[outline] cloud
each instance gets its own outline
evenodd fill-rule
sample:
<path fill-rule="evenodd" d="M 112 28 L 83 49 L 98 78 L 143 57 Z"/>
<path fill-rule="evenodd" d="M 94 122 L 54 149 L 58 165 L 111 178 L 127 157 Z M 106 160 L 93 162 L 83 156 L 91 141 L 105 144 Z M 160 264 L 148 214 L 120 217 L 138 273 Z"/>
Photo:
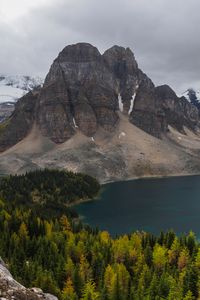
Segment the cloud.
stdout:
<path fill-rule="evenodd" d="M 166 83 L 171 85 L 179 94 L 189 86 L 200 87 L 200 77 L 199 73 L 200 67 L 200 40 L 198 34 L 198 30 L 200 26 L 200 0 L 194 0 L 112 0 L 52 0 L 30 10 L 27 14 L 13 22 L 9 27 L 1 24 L 0 37 L 4 42 L 0 50 L 0 72 L 40 74 L 46 74 L 53 60 L 65 45 L 82 41 L 90 42 L 98 47 L 101 52 L 114 44 L 130 47 L 134 52 L 140 68 L 150 76 L 156 85 Z"/>

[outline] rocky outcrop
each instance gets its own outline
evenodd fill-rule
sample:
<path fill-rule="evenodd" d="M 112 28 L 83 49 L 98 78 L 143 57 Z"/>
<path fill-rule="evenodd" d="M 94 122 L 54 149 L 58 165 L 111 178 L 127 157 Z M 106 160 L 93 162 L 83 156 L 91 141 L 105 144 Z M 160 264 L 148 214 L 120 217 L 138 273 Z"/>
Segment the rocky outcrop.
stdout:
<path fill-rule="evenodd" d="M 50 139 L 56 143 L 61 143 L 70 138 L 74 133 L 72 122 L 72 116 L 70 112 L 70 104 L 68 95 L 67 90 L 65 84 L 62 79 L 48 83 L 50 84 L 45 85 L 40 94 L 38 100 L 38 104 L 37 111 L 36 120 L 44 136 L 48 136 Z"/>
<path fill-rule="evenodd" d="M 157 104 L 156 92 L 155 87 L 151 80 L 146 76 L 144 74 L 144 77 L 140 84 L 135 97 L 133 110 L 130 115 L 130 122 L 132 123 L 146 132 L 156 137 L 160 138 L 160 133 L 166 131 L 166 123 L 164 114 L 161 108 Z"/>
<path fill-rule="evenodd" d="M 13 299 L 18 300 L 58 300 L 58 298 L 52 295 L 44 293 L 41 289 L 37 288 L 26 289 L 25 287 L 16 281 L 15 281 L 4 263 L 0 257 L 0 299 L 4 299 L 9 300 Z"/>
<path fill-rule="evenodd" d="M 113 47 L 107 50 L 103 55 L 103 57 L 109 69 L 114 75 L 118 83 L 118 91 L 122 98 L 124 113 L 128 114 L 129 109 L 131 100 L 133 95 L 136 91 L 139 81 L 140 81 L 139 76 L 139 71 L 138 66 L 133 53 L 130 48 L 126 48 L 117 46 L 113 46 Z"/>
<path fill-rule="evenodd" d="M 184 125 L 195 132 L 199 125 L 199 116 L 196 108 L 184 98 L 178 98 L 174 92 L 170 87 L 166 86 L 155 87 L 151 80 L 139 69 L 133 53 L 129 48 L 114 46 L 101 55 L 97 48 L 87 43 L 79 43 L 65 47 L 54 61 L 46 77 L 43 88 L 34 93 L 30 93 L 25 96 L 19 101 L 13 114 L 0 128 L 0 151 L 3 151 L 23 139 L 28 133 L 33 125 L 38 126 L 43 136 L 45 136 L 55 143 L 62 143 L 68 140 L 78 131 L 89 137 L 93 137 L 100 128 L 107 132 L 115 132 L 119 122 L 119 110 L 128 117 L 130 122 L 150 134 L 158 138 L 167 133 L 169 124 L 184 134 Z"/>

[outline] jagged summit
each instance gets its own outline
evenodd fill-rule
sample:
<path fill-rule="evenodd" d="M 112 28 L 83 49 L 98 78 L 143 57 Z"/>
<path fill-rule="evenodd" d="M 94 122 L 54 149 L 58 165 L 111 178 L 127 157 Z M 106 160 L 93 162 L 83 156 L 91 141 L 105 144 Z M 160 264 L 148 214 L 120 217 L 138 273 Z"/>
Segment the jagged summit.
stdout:
<path fill-rule="evenodd" d="M 175 98 L 177 97 L 176 94 L 171 87 L 165 84 L 166 85 L 163 85 L 156 87 L 156 90 L 158 94 L 159 94 L 161 98 L 165 99 L 170 98 Z"/>
<path fill-rule="evenodd" d="M 118 123 L 118 94 L 122 96 L 124 103 L 124 109 L 128 111 L 130 107 L 130 102 L 137 84 L 138 70 L 137 64 L 131 51 L 122 47 L 115 46 L 101 55 L 97 48 L 87 43 L 78 43 L 78 44 L 67 46 L 58 56 L 53 63 L 47 76 L 45 82 L 44 87 L 39 98 L 40 108 L 38 115 L 38 122 L 42 131 L 45 136 L 51 136 L 51 139 L 56 142 L 63 142 L 68 138 L 74 134 L 77 126 L 86 136 L 94 136 L 99 126 L 109 131 L 113 131 Z M 47 106 L 53 105 L 53 111 L 51 121 L 49 115 L 47 120 L 45 112 Z M 57 98 L 56 103 L 51 101 L 49 92 Z M 59 133 L 56 128 L 59 122 Z M 57 114 L 62 115 L 62 118 L 57 117 Z M 48 99 L 46 99 L 46 93 L 48 93 Z M 64 110 L 60 107 L 64 105 Z M 55 118 L 60 121 L 55 122 Z M 77 124 L 75 128 L 74 122 Z"/>
<path fill-rule="evenodd" d="M 4 131 L 0 136 L 0 149 L 3 150 L 20 140 L 26 135 L 34 122 L 38 125 L 43 135 L 48 137 L 56 143 L 62 143 L 67 140 L 75 134 L 78 128 L 87 136 L 94 136 L 100 126 L 106 131 L 114 131 L 118 123 L 119 119 L 118 112 L 121 98 L 121 109 L 125 114 L 130 115 L 129 120 L 134 124 L 149 133 L 159 138 L 162 132 L 166 131 L 169 123 L 175 124 L 170 115 L 172 113 L 175 119 L 179 116 L 176 128 L 181 129 L 186 123 L 193 131 L 198 122 L 198 115 L 194 107 L 190 108 L 189 104 L 186 106 L 192 111 L 192 115 L 188 114 L 173 90 L 166 85 L 156 88 L 150 79 L 139 69 L 133 53 L 129 48 L 120 47 L 116 45 L 107 50 L 101 55 L 97 48 L 87 43 L 79 43 L 72 45 L 66 46 L 54 61 L 45 80 L 44 86 L 38 94 L 34 96 L 35 98 L 34 111 L 32 111 L 31 125 L 27 109 L 23 99 L 18 105 L 13 116 L 9 121 Z M 14 137 L 11 128 L 15 127 L 15 119 L 18 119 L 17 112 L 22 113 L 24 117 L 25 129 L 18 128 Z M 33 96 L 30 93 L 30 100 L 25 101 L 32 103 Z M 183 121 L 187 113 L 187 122 Z"/>
<path fill-rule="evenodd" d="M 121 127 L 122 114 L 130 133 L 136 126 L 151 136 L 161 139 L 167 136 L 172 127 L 181 134 L 185 134 L 190 129 L 195 135 L 199 129 L 199 113 L 197 108 L 183 97 L 179 98 L 169 86 L 165 85 L 156 87 L 148 76 L 139 69 L 137 62 L 131 49 L 115 45 L 101 54 L 97 48 L 87 43 L 78 43 L 78 44 L 66 46 L 59 54 L 52 64 L 41 89 L 29 93 L 20 99 L 12 116 L 4 122 L 0 128 L 0 151 L 2 152 L 29 136 L 33 129 L 37 128 L 38 134 L 43 139 L 48 139 L 50 145 L 62 144 L 68 141 L 76 140 L 78 135 L 88 138 L 94 143 L 100 135 L 102 140 L 109 136 L 111 141 L 114 136 L 118 140 L 125 136 L 125 131 L 117 133 Z M 126 160 L 123 153 L 122 162 Z"/>
<path fill-rule="evenodd" d="M 59 54 L 56 60 L 57 61 L 61 63 L 61 62 L 66 61 L 75 63 L 82 62 L 88 62 L 96 60 L 101 57 L 101 55 L 97 48 L 88 43 L 78 43 L 76 44 L 70 45 L 65 47 Z"/>
<path fill-rule="evenodd" d="M 112 56 L 116 61 L 120 61 L 124 60 L 127 61 L 129 59 L 135 66 L 136 69 L 138 67 L 136 62 L 135 59 L 134 54 L 130 48 L 126 48 L 121 46 L 115 45 L 105 51 L 103 54 L 103 57 L 106 58 L 108 56 Z"/>

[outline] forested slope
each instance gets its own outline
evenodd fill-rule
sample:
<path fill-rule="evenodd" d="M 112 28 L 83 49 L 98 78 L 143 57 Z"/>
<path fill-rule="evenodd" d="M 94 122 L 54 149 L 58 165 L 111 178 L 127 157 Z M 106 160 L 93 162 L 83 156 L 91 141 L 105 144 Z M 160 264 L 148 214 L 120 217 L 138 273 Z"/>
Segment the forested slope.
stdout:
<path fill-rule="evenodd" d="M 0 204 L 0 254 L 7 264 L 14 278 L 28 287 L 35 286 L 41 287 L 44 291 L 57 295 L 59 299 L 66 300 L 148 300 L 160 299 L 177 300 L 200 299 L 200 245 L 192 232 L 185 236 L 177 237 L 173 232 L 163 233 L 156 237 L 148 233 L 138 232 L 114 238 L 110 237 L 109 233 L 91 229 L 74 220 L 69 214 L 65 215 L 65 208 L 54 216 L 52 210 L 50 214 L 46 214 L 44 209 L 38 211 L 38 202 L 33 202 L 31 206 L 25 200 L 18 202 L 19 188 L 17 193 L 13 193 L 13 198 L 5 199 L 5 191 L 2 192 Z M 45 207 L 49 202 L 42 203 L 41 207 Z M 24 184 L 25 179 L 20 177 Z M 9 183 L 7 178 L 4 183 Z M 50 174 L 49 183 L 52 180 Z M 12 183 L 19 179 L 13 179 Z M 14 192 L 14 184 L 11 190 Z M 48 177 L 46 172 L 46 183 Z"/>

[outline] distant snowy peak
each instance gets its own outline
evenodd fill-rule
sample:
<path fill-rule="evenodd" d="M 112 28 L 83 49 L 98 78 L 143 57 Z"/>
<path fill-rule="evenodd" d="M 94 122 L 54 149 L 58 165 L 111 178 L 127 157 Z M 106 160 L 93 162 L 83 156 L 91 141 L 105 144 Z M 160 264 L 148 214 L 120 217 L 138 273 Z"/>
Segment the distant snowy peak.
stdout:
<path fill-rule="evenodd" d="M 12 76 L 14 75 L 8 75 L 0 74 L 0 103 L 9 102 L 16 102 L 17 100 L 18 99 L 31 90 L 43 85 L 43 81 L 44 80 L 39 77 L 23 76 L 18 75 Z"/>
<path fill-rule="evenodd" d="M 190 88 L 183 94 L 187 100 L 195 106 L 196 106 L 196 107 L 200 113 L 200 91 L 196 89 Z"/>
<path fill-rule="evenodd" d="M 16 75 L 0 75 L 0 84 L 2 85 L 11 86 L 15 88 L 22 89 L 22 90 L 29 91 L 39 86 L 42 86 L 43 84 L 43 79 L 39 77 L 24 76 Z"/>
<path fill-rule="evenodd" d="M 188 89 L 182 94 L 187 100 L 191 102 L 192 99 L 197 99 L 195 100 L 200 101 L 200 88 L 199 90 L 191 88 Z"/>

